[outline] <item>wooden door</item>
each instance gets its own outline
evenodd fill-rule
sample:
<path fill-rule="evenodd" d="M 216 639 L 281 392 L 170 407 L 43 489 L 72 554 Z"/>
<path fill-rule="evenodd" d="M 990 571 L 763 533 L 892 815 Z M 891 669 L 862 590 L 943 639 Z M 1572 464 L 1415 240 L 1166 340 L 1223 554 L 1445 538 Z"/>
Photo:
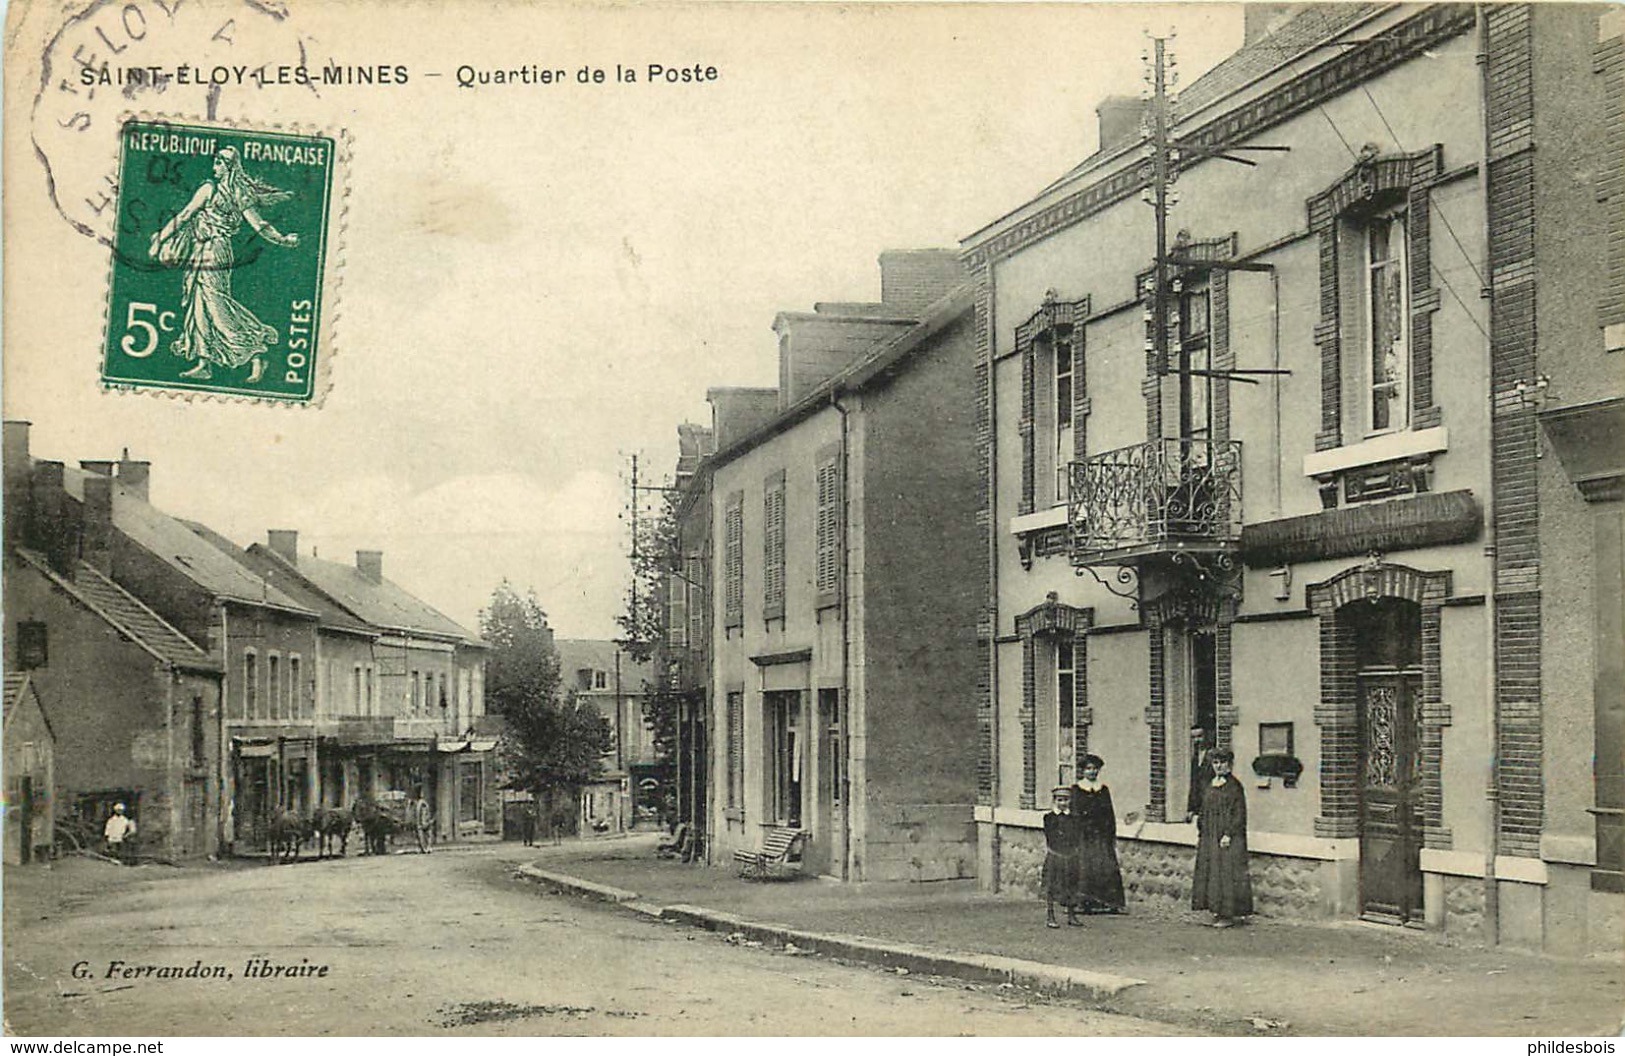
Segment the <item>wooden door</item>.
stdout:
<path fill-rule="evenodd" d="M 1419 740 L 1414 676 L 1400 672 L 1362 673 L 1359 682 L 1361 713 L 1361 852 L 1360 881 L 1362 914 L 1375 919 L 1404 923 L 1421 920 L 1423 913 L 1420 856 L 1422 832 L 1419 771 Z"/>

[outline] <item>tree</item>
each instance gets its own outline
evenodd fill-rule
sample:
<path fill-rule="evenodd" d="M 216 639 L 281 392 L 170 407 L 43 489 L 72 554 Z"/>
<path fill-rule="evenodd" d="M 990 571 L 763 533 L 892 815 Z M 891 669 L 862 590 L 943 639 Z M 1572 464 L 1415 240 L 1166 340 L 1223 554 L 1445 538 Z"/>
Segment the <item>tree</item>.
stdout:
<path fill-rule="evenodd" d="M 601 773 L 603 753 L 612 745 L 608 721 L 590 704 L 580 702 L 573 691 L 560 696 L 560 667 L 546 615 L 532 590 L 521 596 L 506 579 L 495 589 L 489 606 L 480 614 L 481 633 L 491 647 L 486 670 L 486 710 L 501 716 L 505 727 L 500 739 L 501 759 L 507 774 L 504 785 L 538 794 L 568 791 L 572 796 Z"/>
<path fill-rule="evenodd" d="M 616 643 L 639 664 L 655 660 L 655 681 L 645 681 L 642 708 L 644 725 L 651 731 L 655 760 L 668 765 L 661 799 L 673 791 L 670 772 L 677 750 L 679 708 L 686 694 L 672 688 L 667 669 L 671 659 L 665 647 L 669 641 L 669 596 L 674 576 L 681 573 L 681 542 L 677 492 L 661 489 L 657 510 L 628 509 L 632 531 L 630 554 L 632 581 L 626 597 L 626 608 L 616 619 L 623 633 Z M 632 503 L 643 501 L 634 489 Z M 686 590 L 680 581 L 676 587 Z"/>

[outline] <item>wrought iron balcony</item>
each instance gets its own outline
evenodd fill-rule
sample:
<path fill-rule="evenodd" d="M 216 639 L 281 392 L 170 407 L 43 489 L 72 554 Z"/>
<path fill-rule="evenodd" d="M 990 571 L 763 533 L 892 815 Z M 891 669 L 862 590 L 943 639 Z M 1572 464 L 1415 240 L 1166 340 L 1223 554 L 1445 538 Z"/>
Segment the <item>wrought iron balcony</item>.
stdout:
<path fill-rule="evenodd" d="M 1172 552 L 1229 550 L 1239 540 L 1241 525 L 1240 441 L 1161 439 L 1110 451 L 1070 464 L 1068 519 L 1072 563 L 1078 565 L 1133 563 L 1133 559 Z"/>

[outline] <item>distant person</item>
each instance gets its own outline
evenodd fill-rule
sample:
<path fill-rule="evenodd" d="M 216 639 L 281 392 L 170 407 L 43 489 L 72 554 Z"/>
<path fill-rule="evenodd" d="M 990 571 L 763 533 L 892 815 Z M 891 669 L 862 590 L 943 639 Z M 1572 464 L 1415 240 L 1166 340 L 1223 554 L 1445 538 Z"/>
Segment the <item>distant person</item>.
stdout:
<path fill-rule="evenodd" d="M 114 805 L 113 812 L 106 821 L 104 828 L 104 839 L 108 855 L 121 861 L 127 861 L 132 850 L 137 825 L 126 813 L 126 806 L 121 802 Z"/>
<path fill-rule="evenodd" d="M 1078 887 L 1078 906 L 1088 913 L 1122 913 L 1125 907 L 1125 897 L 1116 844 L 1116 817 L 1110 790 L 1099 778 L 1105 762 L 1098 755 L 1086 754 L 1080 762 L 1081 777 L 1071 789 L 1071 811 L 1077 831 L 1079 868 Z"/>
<path fill-rule="evenodd" d="M 1203 727 L 1193 727 L 1190 731 L 1191 753 L 1191 774 L 1185 819 L 1189 822 L 1200 813 L 1205 789 L 1210 783 L 1214 775 L 1209 756 L 1213 746 L 1212 736 Z"/>
<path fill-rule="evenodd" d="M 433 816 L 427 801 L 420 795 L 413 803 L 410 810 L 410 823 L 414 828 L 419 852 L 423 854 L 430 853 L 430 846 L 433 836 Z"/>
<path fill-rule="evenodd" d="M 1197 818 L 1198 840 L 1192 899 L 1193 909 L 1212 911 L 1214 927 L 1224 928 L 1232 926 L 1238 918 L 1253 914 L 1253 895 L 1250 881 L 1245 792 L 1231 772 L 1235 755 L 1228 749 L 1216 748 L 1208 755 L 1214 775 L 1203 789 L 1202 808 Z"/>
<path fill-rule="evenodd" d="M 1042 868 L 1041 885 L 1046 905 L 1045 927 L 1057 929 L 1056 905 L 1066 907 L 1068 925 L 1079 925 L 1077 898 L 1079 882 L 1078 833 L 1075 819 L 1071 812 L 1071 788 L 1063 785 L 1052 790 L 1052 809 L 1043 818 L 1046 852 Z"/>
<path fill-rule="evenodd" d="M 537 812 L 534 802 L 524 802 L 520 814 L 520 826 L 523 845 L 528 847 L 534 846 L 537 821 Z"/>
<path fill-rule="evenodd" d="M 551 824 L 552 842 L 556 845 L 560 844 L 569 824 L 570 818 L 568 811 L 561 807 L 556 807 L 551 814 Z"/>

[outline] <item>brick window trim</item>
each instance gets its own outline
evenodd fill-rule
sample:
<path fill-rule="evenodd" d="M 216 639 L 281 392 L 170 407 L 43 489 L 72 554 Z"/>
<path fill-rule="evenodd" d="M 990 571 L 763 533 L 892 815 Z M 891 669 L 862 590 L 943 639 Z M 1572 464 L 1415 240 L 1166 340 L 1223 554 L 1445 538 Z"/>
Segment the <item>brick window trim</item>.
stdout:
<path fill-rule="evenodd" d="M 1321 425 L 1315 439 L 1315 451 L 1331 450 L 1346 445 L 1342 410 L 1346 344 L 1342 290 L 1347 278 L 1341 266 L 1340 226 L 1360 220 L 1378 204 L 1403 202 L 1405 208 L 1409 299 L 1409 349 L 1408 430 L 1418 430 L 1441 426 L 1444 416 L 1434 400 L 1432 316 L 1442 303 L 1440 290 L 1432 284 L 1431 247 L 1432 185 L 1443 176 L 1443 147 L 1437 144 L 1409 154 L 1380 154 L 1369 145 L 1346 173 L 1306 203 L 1309 227 L 1319 244 L 1320 304 L 1313 338 L 1321 353 Z"/>
<path fill-rule="evenodd" d="M 1094 621 L 1093 607 L 1080 608 L 1059 602 L 1056 594 L 1051 592 L 1043 603 L 1015 618 L 1016 633 L 1022 644 L 1022 694 L 1018 717 L 1022 735 L 1023 765 L 1018 803 L 1022 809 L 1037 809 L 1037 659 L 1039 643 L 1066 637 L 1074 643 L 1074 684 L 1083 688 L 1074 695 L 1074 754 L 1086 746 L 1090 713 L 1087 703 L 1087 637 Z"/>
<path fill-rule="evenodd" d="M 1087 450 L 1087 418 L 1091 410 L 1087 387 L 1086 322 L 1090 313 L 1090 297 L 1086 295 L 1074 301 L 1063 301 L 1051 290 L 1046 292 L 1042 304 L 1015 331 L 1016 352 L 1021 362 L 1021 410 L 1017 425 L 1021 446 L 1021 493 L 1017 514 L 1031 514 L 1036 507 L 1036 455 L 1039 424 L 1044 424 L 1046 435 L 1053 434 L 1052 413 L 1046 407 L 1041 414 L 1036 401 L 1038 361 L 1038 346 L 1052 341 L 1060 328 L 1070 328 L 1072 355 L 1072 401 L 1073 459 L 1083 459 Z"/>
<path fill-rule="evenodd" d="M 1210 590 L 1175 589 L 1169 591 L 1141 606 L 1141 623 L 1149 632 L 1148 671 L 1149 702 L 1144 714 L 1148 729 L 1150 790 L 1145 812 L 1148 819 L 1166 823 L 1171 817 L 1168 807 L 1168 769 L 1170 758 L 1168 719 L 1168 685 L 1167 656 L 1163 628 L 1170 623 L 1181 622 L 1190 627 L 1212 627 L 1215 640 L 1215 734 L 1217 747 L 1230 748 L 1240 711 L 1233 698 L 1232 661 L 1232 628 L 1238 613 L 1238 600 Z M 1178 737 L 1187 737 L 1186 730 L 1179 730 Z M 1173 816 L 1183 818 L 1183 810 Z"/>

